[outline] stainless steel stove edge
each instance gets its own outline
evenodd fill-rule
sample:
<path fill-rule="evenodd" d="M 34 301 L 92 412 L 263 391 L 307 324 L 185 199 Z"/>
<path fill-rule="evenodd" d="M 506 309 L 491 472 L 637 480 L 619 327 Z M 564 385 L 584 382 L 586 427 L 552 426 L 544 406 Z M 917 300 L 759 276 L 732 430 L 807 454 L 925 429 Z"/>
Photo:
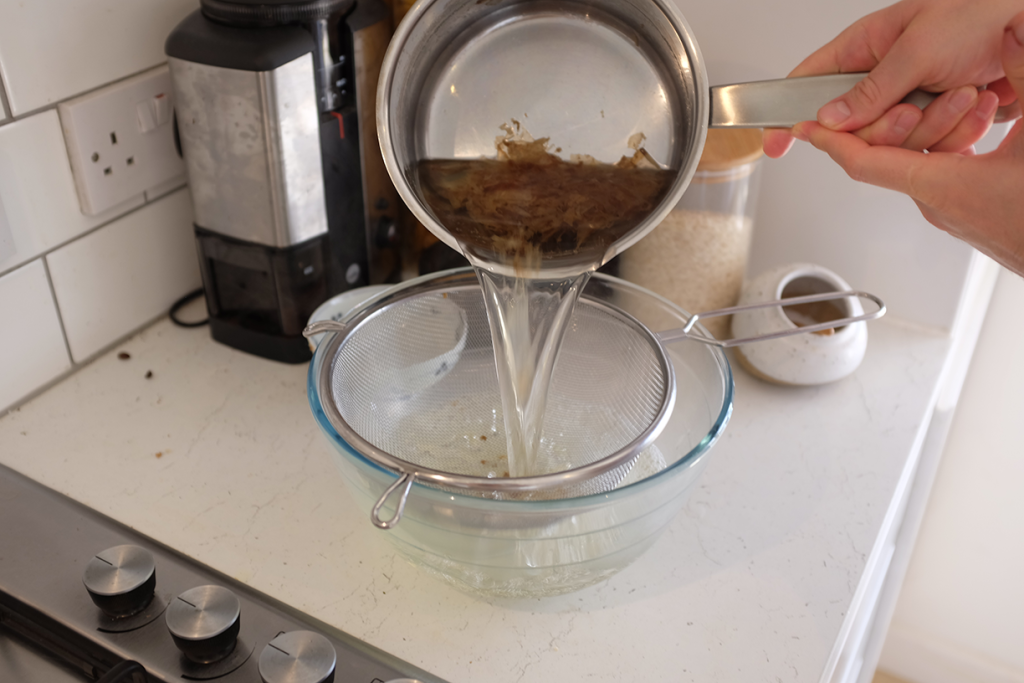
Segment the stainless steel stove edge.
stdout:
<path fill-rule="evenodd" d="M 218 683 L 259 682 L 258 661 L 263 648 L 281 632 L 304 630 L 318 632 L 329 640 L 337 652 L 337 681 L 347 683 L 382 683 L 396 679 L 413 679 L 427 683 L 446 683 L 441 679 L 206 566 L 0 464 L 0 642 L 7 631 L 29 631 L 29 639 L 47 641 L 46 648 L 55 659 L 54 650 L 61 651 L 61 667 L 81 671 L 82 680 L 96 680 L 121 661 L 134 660 L 144 665 L 151 681 L 181 681 L 183 676 L 195 679 L 196 667 L 176 648 L 162 616 L 137 629 L 118 633 L 99 629 L 105 620 L 84 586 L 82 576 L 87 563 L 99 552 L 118 545 L 135 545 L 149 550 L 156 558 L 157 591 L 174 596 L 200 585 L 215 585 L 230 589 L 241 603 L 239 641 L 255 650 L 238 668 L 217 678 Z"/>

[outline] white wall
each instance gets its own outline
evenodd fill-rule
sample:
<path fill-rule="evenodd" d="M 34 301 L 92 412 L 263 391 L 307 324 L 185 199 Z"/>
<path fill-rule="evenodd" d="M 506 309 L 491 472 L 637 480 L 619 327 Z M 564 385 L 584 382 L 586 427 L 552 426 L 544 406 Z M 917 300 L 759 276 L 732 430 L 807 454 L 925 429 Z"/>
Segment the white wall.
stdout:
<path fill-rule="evenodd" d="M 880 668 L 913 683 L 1024 683 L 1024 492 L 1024 295 L 1024 279 L 1004 271 L 1000 276 L 955 415 L 933 491 L 883 651 Z"/>
<path fill-rule="evenodd" d="M 84 216 L 80 210 L 56 106 L 62 101 L 152 68 L 164 61 L 163 42 L 170 30 L 199 4 L 194 0 L 33 0 L 29 2 L 0 2 L 0 411 L 20 401 L 163 313 L 176 298 L 200 284 L 191 227 L 191 206 L 183 180 L 152 193 L 142 194 L 98 216 Z"/>

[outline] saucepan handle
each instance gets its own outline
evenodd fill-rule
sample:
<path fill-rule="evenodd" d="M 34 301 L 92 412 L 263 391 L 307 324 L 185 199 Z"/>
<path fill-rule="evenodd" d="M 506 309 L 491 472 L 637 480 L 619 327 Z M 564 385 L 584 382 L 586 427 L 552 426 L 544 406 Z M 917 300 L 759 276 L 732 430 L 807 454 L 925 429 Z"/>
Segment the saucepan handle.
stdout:
<path fill-rule="evenodd" d="M 789 128 L 803 121 L 816 121 L 818 110 L 832 100 L 847 92 L 866 76 L 866 72 L 788 78 L 711 87 L 711 109 L 710 126 L 716 128 Z M 923 109 L 939 95 L 915 89 L 903 100 Z M 999 122 L 1014 119 L 1020 112 L 1014 104 L 997 109 L 995 120 Z"/>

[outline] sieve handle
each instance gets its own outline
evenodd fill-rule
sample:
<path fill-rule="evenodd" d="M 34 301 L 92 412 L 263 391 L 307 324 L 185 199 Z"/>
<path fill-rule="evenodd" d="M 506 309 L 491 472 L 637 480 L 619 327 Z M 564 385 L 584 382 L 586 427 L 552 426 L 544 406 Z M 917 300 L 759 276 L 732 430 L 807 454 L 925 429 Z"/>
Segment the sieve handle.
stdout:
<path fill-rule="evenodd" d="M 385 490 L 373 508 L 371 514 L 371 521 L 377 527 L 386 530 L 392 529 L 401 519 L 411 487 L 415 480 L 413 473 L 404 472 L 397 480 Z M 379 513 L 389 497 L 404 484 L 404 489 L 402 489 L 395 514 L 388 520 L 381 519 Z"/>
<path fill-rule="evenodd" d="M 886 313 L 886 306 L 880 298 L 869 293 L 858 291 L 844 291 L 842 292 L 831 292 L 742 305 L 692 315 L 684 327 L 655 333 L 658 340 L 664 344 L 687 339 L 724 348 L 728 348 L 745 344 L 826 330 L 880 318 Z M 782 308 L 800 304 L 828 301 L 852 297 L 869 300 L 877 306 L 877 310 L 857 316 L 853 316 L 808 326 L 796 327 L 763 335 L 736 339 L 718 340 L 693 329 L 697 322 L 704 319 L 724 316 L 746 311 L 774 307 Z"/>
<path fill-rule="evenodd" d="M 751 128 L 789 128 L 803 121 L 816 121 L 818 109 L 832 100 L 846 93 L 866 76 L 866 72 L 797 77 L 711 87 L 710 127 Z M 915 89 L 903 101 L 924 109 L 938 94 Z M 996 122 L 1008 121 L 1020 115 L 1019 105 L 1015 104 L 998 108 L 995 117 Z"/>

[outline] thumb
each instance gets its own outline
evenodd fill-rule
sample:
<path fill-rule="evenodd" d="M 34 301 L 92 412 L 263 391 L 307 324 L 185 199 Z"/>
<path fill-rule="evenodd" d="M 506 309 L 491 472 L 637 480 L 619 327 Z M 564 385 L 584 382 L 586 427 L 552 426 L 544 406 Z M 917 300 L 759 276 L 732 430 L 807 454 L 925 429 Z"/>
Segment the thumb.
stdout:
<path fill-rule="evenodd" d="M 1016 94 L 1018 102 L 1024 102 L 1024 12 L 1021 12 L 1010 21 L 1003 37 L 1002 52 L 1002 60 L 1004 72 L 1008 83 Z"/>

